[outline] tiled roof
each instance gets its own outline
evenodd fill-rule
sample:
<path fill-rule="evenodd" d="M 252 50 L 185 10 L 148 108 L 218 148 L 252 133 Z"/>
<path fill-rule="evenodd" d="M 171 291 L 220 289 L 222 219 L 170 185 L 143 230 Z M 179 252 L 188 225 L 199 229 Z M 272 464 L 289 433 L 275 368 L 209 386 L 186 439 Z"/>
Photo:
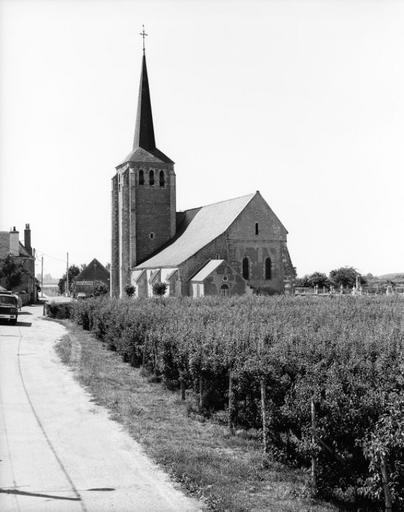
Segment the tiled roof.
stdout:
<path fill-rule="evenodd" d="M 221 265 L 224 261 L 223 259 L 212 259 L 193 277 L 192 277 L 191 281 L 197 282 L 201 282 L 205 280 L 209 275 Z"/>
<path fill-rule="evenodd" d="M 97 280 L 107 282 L 109 281 L 110 275 L 109 271 L 96 259 L 94 258 L 82 271 L 75 279 L 75 281 L 95 281 Z"/>
<path fill-rule="evenodd" d="M 21 256 L 28 257 L 32 257 L 21 242 L 19 242 L 19 255 Z"/>
<path fill-rule="evenodd" d="M 151 258 L 140 264 L 135 268 L 151 268 L 176 267 L 185 261 L 228 229 L 238 216 L 244 209 L 254 196 L 254 194 L 248 195 L 224 201 L 201 207 L 180 237 L 175 240 L 174 242 Z"/>

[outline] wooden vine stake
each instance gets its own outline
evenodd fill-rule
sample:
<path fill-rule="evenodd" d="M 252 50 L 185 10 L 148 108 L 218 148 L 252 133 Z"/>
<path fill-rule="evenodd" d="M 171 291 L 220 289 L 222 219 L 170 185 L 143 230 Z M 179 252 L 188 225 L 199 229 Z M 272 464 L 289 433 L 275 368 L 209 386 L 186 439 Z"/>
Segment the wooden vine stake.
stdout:
<path fill-rule="evenodd" d="M 314 451 L 316 444 L 316 438 L 317 420 L 315 402 L 313 397 L 311 400 L 311 434 L 312 448 L 313 452 L 311 458 L 311 491 L 314 497 L 317 493 L 317 457 Z"/>
<path fill-rule="evenodd" d="M 233 415 L 234 403 L 233 382 L 233 373 L 231 369 L 229 369 L 229 378 L 228 399 L 228 427 L 232 435 L 234 434 Z"/>
<path fill-rule="evenodd" d="M 262 428 L 263 451 L 265 455 L 268 451 L 268 431 L 267 427 L 266 406 L 266 391 L 265 378 L 261 377 L 260 381 L 261 401 Z"/>
<path fill-rule="evenodd" d="M 146 334 L 145 336 L 143 345 L 142 362 L 142 368 L 145 368 L 146 363 L 147 345 L 148 336 Z"/>
<path fill-rule="evenodd" d="M 268 431 L 267 427 L 266 400 L 266 382 L 265 377 L 261 374 L 260 381 L 261 409 L 262 423 L 262 434 L 263 450 L 264 456 L 268 451 Z M 261 360 L 263 351 L 264 339 L 263 332 L 258 328 L 258 355 Z"/>
<path fill-rule="evenodd" d="M 199 409 L 202 410 L 204 404 L 203 403 L 203 379 L 202 372 L 199 377 Z"/>
<path fill-rule="evenodd" d="M 389 486 L 389 479 L 385 457 L 384 454 L 381 458 L 381 470 L 383 487 L 385 502 L 385 512 L 392 512 L 392 501 L 391 494 Z"/>
<path fill-rule="evenodd" d="M 180 369 L 179 376 L 180 386 L 181 400 L 184 401 L 185 401 L 186 396 L 185 389 L 185 385 L 184 372 L 181 370 Z"/>

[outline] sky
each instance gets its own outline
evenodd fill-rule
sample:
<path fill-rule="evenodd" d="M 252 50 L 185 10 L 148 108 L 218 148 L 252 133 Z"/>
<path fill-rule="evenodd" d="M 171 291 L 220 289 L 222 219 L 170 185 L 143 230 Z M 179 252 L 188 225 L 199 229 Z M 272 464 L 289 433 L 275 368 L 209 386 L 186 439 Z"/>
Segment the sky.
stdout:
<path fill-rule="evenodd" d="M 147 33 L 146 51 L 157 147 L 175 161 L 178 211 L 250 193 L 258 189 L 289 231 L 288 247 L 299 276 L 316 271 L 325 272 L 347 265 L 375 275 L 404 271 L 404 1 L 381 0 L 255 1 L 205 0 L 201 1 L 59 0 L 0 0 L 0 231 L 15 226 L 22 234 L 26 222 L 31 224 L 33 245 L 44 260 L 44 272 L 59 276 L 65 271 L 67 251 L 70 263 L 83 264 L 95 257 L 105 264 L 110 262 L 111 212 L 110 202 L 111 180 L 117 166 L 132 148 L 142 51 L 142 23 Z"/>

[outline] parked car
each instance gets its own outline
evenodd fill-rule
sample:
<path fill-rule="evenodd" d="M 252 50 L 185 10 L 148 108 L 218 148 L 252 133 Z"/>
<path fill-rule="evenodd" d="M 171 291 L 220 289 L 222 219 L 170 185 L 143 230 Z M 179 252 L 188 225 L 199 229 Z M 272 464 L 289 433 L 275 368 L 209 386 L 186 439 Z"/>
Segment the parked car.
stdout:
<path fill-rule="evenodd" d="M 15 325 L 17 323 L 18 315 L 18 307 L 19 305 L 18 296 L 10 293 L 2 292 L 0 294 L 0 320 L 8 320 L 11 324 Z"/>

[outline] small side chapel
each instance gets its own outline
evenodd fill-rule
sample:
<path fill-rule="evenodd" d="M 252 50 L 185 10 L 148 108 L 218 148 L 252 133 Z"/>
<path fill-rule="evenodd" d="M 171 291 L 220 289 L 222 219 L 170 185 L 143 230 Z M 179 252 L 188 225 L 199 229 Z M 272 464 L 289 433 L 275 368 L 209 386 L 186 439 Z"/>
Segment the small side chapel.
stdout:
<path fill-rule="evenodd" d="M 229 296 L 255 293 L 276 294 L 290 291 L 296 274 L 287 247 L 287 230 L 258 191 L 239 197 L 180 212 L 176 212 L 176 179 L 173 161 L 156 147 L 145 52 L 143 47 L 143 52 L 134 140 L 132 150 L 116 168 L 116 172 L 112 179 L 112 229 L 111 296 L 123 297 L 126 285 L 134 285 L 136 297 L 149 297 L 153 295 L 153 284 L 161 282 L 167 284 L 166 295 L 175 297 L 217 295 Z"/>

